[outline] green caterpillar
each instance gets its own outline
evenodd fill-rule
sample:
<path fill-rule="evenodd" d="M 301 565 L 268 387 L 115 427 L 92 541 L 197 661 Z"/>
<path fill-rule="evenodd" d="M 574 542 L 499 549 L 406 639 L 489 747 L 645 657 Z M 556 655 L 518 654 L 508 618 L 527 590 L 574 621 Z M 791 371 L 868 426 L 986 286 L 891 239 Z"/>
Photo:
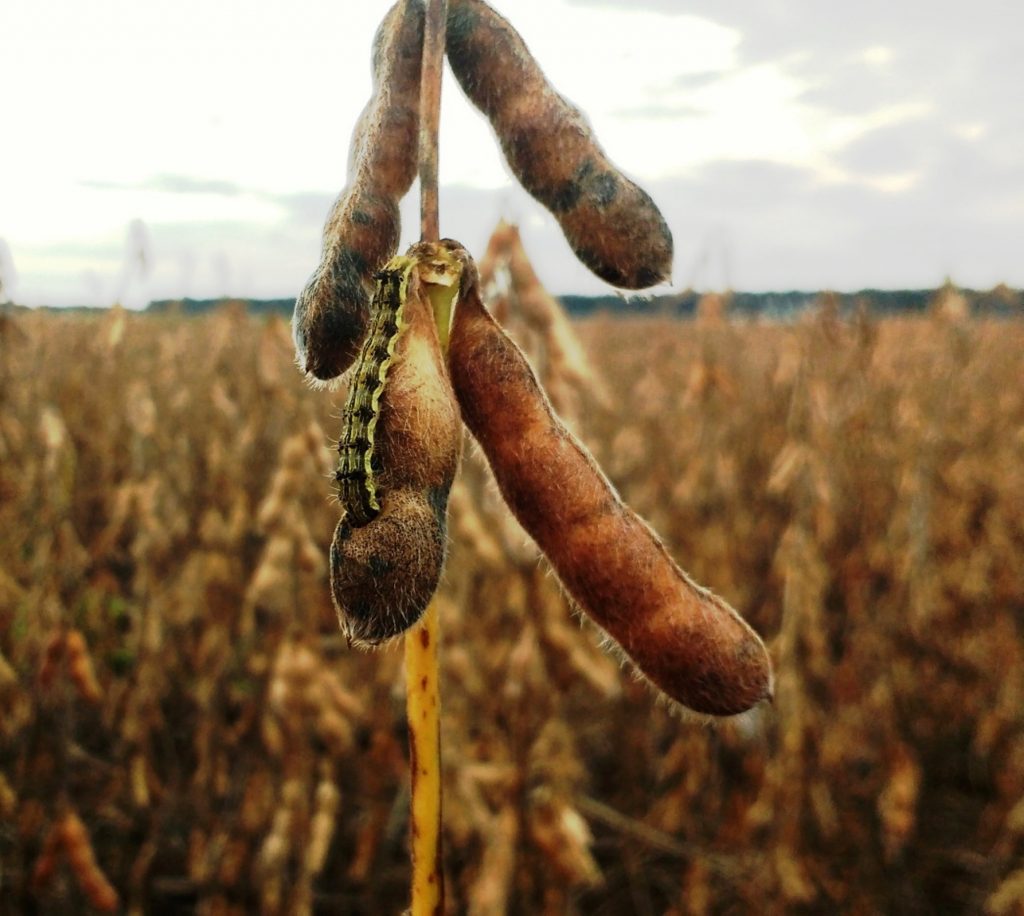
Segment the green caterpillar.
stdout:
<path fill-rule="evenodd" d="M 371 304 L 371 323 L 357 361 L 342 417 L 342 431 L 338 446 L 340 458 L 335 476 L 340 503 L 345 511 L 347 523 L 356 528 L 369 524 L 381 511 L 377 490 L 376 476 L 381 470 L 374 446 L 376 428 L 380 414 L 380 405 L 394 357 L 397 342 L 405 326 L 403 315 L 410 274 L 416 263 L 414 257 L 394 257 L 375 277 L 376 284 Z"/>

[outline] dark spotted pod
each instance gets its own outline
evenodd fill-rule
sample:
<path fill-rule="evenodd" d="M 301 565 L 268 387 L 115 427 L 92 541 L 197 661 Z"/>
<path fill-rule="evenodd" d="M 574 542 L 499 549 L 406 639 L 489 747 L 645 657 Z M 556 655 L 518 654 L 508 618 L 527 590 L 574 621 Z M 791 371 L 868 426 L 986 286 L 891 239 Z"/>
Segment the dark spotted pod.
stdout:
<path fill-rule="evenodd" d="M 606 157 L 582 113 L 554 90 L 516 29 L 482 0 L 448 0 L 447 55 L 453 71 L 467 97 L 490 119 L 512 172 L 526 190 L 554 214 L 576 256 L 596 275 L 618 288 L 641 289 L 668 280 L 672 267 L 673 243 L 670 230 L 650 196 L 621 173 Z"/>

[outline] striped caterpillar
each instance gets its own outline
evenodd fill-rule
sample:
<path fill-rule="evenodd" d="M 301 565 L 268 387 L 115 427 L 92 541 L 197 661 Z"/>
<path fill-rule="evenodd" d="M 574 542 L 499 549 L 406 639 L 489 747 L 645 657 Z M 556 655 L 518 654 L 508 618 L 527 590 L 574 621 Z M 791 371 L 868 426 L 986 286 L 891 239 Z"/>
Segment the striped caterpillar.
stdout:
<path fill-rule="evenodd" d="M 337 477 L 343 514 L 335 530 L 330 552 L 332 594 L 342 628 L 354 645 L 376 645 L 404 631 L 422 616 L 438 584 L 445 557 L 448 495 L 458 466 L 462 438 L 460 418 L 445 368 L 434 310 L 444 315 L 458 290 L 460 263 L 450 256 L 446 242 L 415 244 L 406 255 L 393 258 L 377 276 L 370 331 L 361 351 L 344 412 Z"/>
<path fill-rule="evenodd" d="M 381 508 L 377 494 L 377 475 L 380 471 L 379 458 L 374 449 L 375 434 L 380 415 L 380 406 L 399 335 L 403 327 L 404 305 L 410 272 L 416 262 L 408 258 L 396 258 L 376 276 L 377 285 L 371 304 L 371 325 L 357 362 L 343 415 L 342 433 L 338 447 L 340 458 L 336 475 L 339 491 L 339 499 L 352 527 L 361 527 L 376 518 Z"/>

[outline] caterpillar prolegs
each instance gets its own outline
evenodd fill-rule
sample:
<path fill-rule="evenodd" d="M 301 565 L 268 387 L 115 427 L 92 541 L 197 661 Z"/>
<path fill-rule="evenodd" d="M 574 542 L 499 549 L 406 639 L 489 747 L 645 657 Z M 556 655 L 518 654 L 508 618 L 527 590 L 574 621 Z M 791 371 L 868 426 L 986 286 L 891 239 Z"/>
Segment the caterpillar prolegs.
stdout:
<path fill-rule="evenodd" d="M 377 276 L 369 331 L 357 361 L 343 414 L 336 479 L 343 512 L 331 546 L 331 589 L 343 629 L 354 644 L 375 645 L 402 632 L 420 618 L 437 586 L 445 555 L 447 498 L 457 468 L 461 446 L 461 421 L 444 364 L 434 311 L 442 313 L 441 332 L 447 334 L 447 310 L 458 291 L 460 264 L 445 243 L 414 245 L 406 255 L 393 258 Z"/>

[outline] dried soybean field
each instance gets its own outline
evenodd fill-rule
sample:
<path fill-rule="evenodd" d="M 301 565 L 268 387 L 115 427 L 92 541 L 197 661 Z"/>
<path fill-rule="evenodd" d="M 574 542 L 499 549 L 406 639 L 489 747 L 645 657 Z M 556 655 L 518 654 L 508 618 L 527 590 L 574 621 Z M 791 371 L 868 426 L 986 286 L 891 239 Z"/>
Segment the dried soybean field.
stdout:
<path fill-rule="evenodd" d="M 448 912 L 488 914 L 1022 913 L 1024 900 L 1024 322 L 981 320 L 941 311 L 916 317 L 840 316 L 827 306 L 792 323 L 731 323 L 710 300 L 697 320 L 595 317 L 576 327 L 584 349 L 573 372 L 553 357 L 539 367 L 555 404 L 575 425 L 625 499 L 655 527 L 683 567 L 734 605 L 766 640 L 777 673 L 775 705 L 714 725 L 675 715 L 600 646 L 600 634 L 573 615 L 550 572 L 508 517 L 470 441 L 449 507 L 449 558 L 440 593 Z M 17 312 L 0 314 L 0 913 L 399 913 L 407 900 L 408 777 L 400 649 L 358 653 L 341 638 L 327 583 L 326 552 L 339 511 L 330 494 L 341 391 L 311 391 L 296 370 L 287 322 L 227 307 L 205 317 Z M 543 364 L 545 351 L 523 330 L 523 346 Z"/>

